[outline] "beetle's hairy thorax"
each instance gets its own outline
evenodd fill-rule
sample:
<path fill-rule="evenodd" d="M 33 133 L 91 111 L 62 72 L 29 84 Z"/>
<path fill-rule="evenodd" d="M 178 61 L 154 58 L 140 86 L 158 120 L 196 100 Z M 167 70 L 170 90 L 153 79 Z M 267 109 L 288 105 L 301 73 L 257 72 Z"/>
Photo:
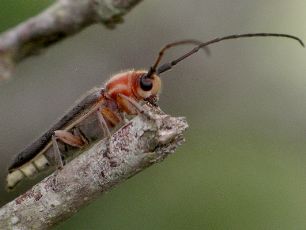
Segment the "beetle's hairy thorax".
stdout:
<path fill-rule="evenodd" d="M 132 70 L 120 73 L 112 77 L 106 84 L 106 92 L 109 96 L 115 100 L 117 99 L 117 94 L 122 94 L 128 97 L 132 98 L 137 101 L 145 98 L 150 95 L 144 95 L 143 94 L 139 89 L 140 89 L 139 84 L 139 79 L 143 74 L 147 73 L 147 71 L 141 70 L 136 71 Z"/>

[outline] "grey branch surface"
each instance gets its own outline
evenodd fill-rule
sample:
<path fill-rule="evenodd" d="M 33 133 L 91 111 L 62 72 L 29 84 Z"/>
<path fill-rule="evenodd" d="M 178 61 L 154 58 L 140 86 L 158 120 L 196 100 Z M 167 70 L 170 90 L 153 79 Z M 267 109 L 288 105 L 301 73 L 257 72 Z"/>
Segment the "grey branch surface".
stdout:
<path fill-rule="evenodd" d="M 140 115 L 136 117 L 113 134 L 111 138 L 102 140 L 90 147 L 90 148 L 67 164 L 63 169 L 52 174 L 34 186 L 29 190 L 1 208 L 0 209 L 0 229 L 48 229 L 64 220 L 68 218 L 97 197 L 122 182 L 151 165 L 161 161 L 176 149 L 184 140 L 182 133 L 188 126 L 184 118 L 181 117 L 177 118 L 164 114 L 157 109 L 151 108 L 147 110 L 148 115 Z"/>
<path fill-rule="evenodd" d="M 10 77 L 16 64 L 27 57 L 37 54 L 43 49 L 63 39 L 80 31 L 84 28 L 92 24 L 98 23 L 102 23 L 109 28 L 114 28 L 115 25 L 123 21 L 122 16 L 142 0 L 58 0 L 43 12 L 0 35 L 0 80 L 5 79 Z"/>

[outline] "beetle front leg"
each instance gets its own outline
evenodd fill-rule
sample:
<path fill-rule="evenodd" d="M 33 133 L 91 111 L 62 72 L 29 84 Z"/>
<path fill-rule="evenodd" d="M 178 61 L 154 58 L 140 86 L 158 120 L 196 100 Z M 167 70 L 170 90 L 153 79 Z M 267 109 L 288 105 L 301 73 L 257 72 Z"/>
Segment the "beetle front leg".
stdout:
<path fill-rule="evenodd" d="M 117 100 L 121 107 L 123 107 L 123 110 L 127 112 L 128 114 L 132 115 L 143 114 L 144 112 L 143 108 L 142 107 L 138 102 L 133 99 L 122 94 L 118 94 L 117 96 Z"/>
<path fill-rule="evenodd" d="M 127 114 L 132 115 L 144 115 L 145 117 L 150 119 L 151 117 L 150 113 L 142 107 L 142 105 L 132 98 L 128 97 L 127 96 L 122 94 L 118 94 L 117 96 L 117 100 L 120 105 Z"/>

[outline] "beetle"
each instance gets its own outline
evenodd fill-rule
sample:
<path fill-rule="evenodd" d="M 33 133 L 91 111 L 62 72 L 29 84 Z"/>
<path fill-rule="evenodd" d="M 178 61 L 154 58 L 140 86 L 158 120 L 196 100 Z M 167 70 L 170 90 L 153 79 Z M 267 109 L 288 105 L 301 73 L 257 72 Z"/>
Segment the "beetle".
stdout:
<path fill-rule="evenodd" d="M 142 107 L 140 103 L 144 101 L 155 101 L 161 88 L 161 83 L 160 74 L 172 69 L 175 65 L 197 52 L 202 48 L 206 49 L 208 45 L 225 40 L 252 37 L 281 37 L 293 39 L 297 41 L 304 47 L 302 40 L 297 37 L 288 34 L 268 33 L 248 33 L 246 34 L 237 34 L 213 39 L 206 42 L 202 42 L 195 40 L 183 40 L 165 45 L 160 51 L 153 65 L 147 70 L 132 70 L 118 73 L 112 77 L 106 82 L 105 87 L 98 87 L 90 91 L 78 102 L 56 123 L 40 137 L 17 155 L 9 167 L 7 178 L 7 187 L 10 191 L 21 181 L 25 178 L 31 177 L 55 164 L 60 170 L 63 166 L 62 158 L 68 156 L 72 153 L 87 146 L 91 143 L 104 137 L 110 137 L 113 130 L 125 121 L 125 115 L 136 115 L 143 112 Z M 165 51 L 173 47 L 182 45 L 185 44 L 191 44 L 195 46 L 193 49 L 174 60 L 159 66 Z"/>

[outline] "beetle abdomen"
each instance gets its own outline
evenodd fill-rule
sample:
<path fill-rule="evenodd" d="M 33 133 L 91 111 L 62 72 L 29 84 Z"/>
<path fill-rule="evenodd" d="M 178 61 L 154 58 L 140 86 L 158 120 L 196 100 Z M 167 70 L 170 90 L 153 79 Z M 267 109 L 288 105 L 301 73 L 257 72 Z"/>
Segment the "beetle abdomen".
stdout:
<path fill-rule="evenodd" d="M 26 177 L 30 178 L 34 176 L 39 172 L 45 170 L 50 164 L 48 160 L 44 154 L 39 154 L 41 155 L 36 156 L 33 160 L 23 165 L 19 168 L 12 171 L 7 175 L 7 188 L 10 190 L 14 188 L 22 179 Z"/>

